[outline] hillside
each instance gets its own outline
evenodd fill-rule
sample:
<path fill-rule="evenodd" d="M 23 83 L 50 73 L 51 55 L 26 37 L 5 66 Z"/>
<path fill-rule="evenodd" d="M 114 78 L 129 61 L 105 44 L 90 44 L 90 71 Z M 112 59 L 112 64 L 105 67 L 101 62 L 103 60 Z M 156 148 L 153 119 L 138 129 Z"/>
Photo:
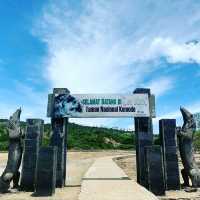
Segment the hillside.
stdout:
<path fill-rule="evenodd" d="M 69 123 L 68 130 L 68 134 L 67 143 L 68 149 L 81 150 L 87 150 L 110 149 L 135 149 L 135 136 L 134 132 L 129 131 L 125 131 L 111 128 L 93 127 L 79 125 L 74 123 Z M 6 151 L 8 148 L 8 132 L 6 128 L 7 120 L 0 119 L 0 151 Z M 43 146 L 48 146 L 51 132 L 51 124 L 45 124 L 44 127 Z M 195 135 L 194 146 L 196 150 L 200 150 L 200 130 Z M 154 135 L 154 144 L 160 145 L 160 140 L 158 135 Z M 21 122 L 21 126 L 24 130 L 27 122 Z"/>
<path fill-rule="evenodd" d="M 135 148 L 135 136 L 133 132 L 120 130 L 109 128 L 94 127 L 84 126 L 78 125 L 74 123 L 69 123 L 68 130 L 68 134 L 67 143 L 68 149 L 86 150 L 91 149 L 89 150 L 96 149 L 131 149 Z M 6 128 L 6 124 L 7 120 L 1 119 L 0 120 L 0 151 L 4 151 L 7 150 L 8 146 L 8 133 Z M 45 124 L 44 129 L 43 145 L 45 146 L 49 144 L 49 140 L 51 132 L 51 125 L 49 124 Z M 26 126 L 26 122 L 21 122 L 22 129 Z"/>

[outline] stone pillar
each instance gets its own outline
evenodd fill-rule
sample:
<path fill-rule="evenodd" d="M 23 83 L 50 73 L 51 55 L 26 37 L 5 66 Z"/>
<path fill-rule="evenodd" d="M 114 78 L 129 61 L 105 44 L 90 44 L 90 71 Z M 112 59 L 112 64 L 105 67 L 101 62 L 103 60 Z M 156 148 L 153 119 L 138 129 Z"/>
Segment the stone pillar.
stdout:
<path fill-rule="evenodd" d="M 142 186 L 147 187 L 146 173 L 145 158 L 145 146 L 151 146 L 153 142 L 152 120 L 152 118 L 150 117 L 135 117 L 134 119 L 135 123 L 135 127 L 136 145 L 136 154 L 137 174 L 137 182 L 142 185 Z M 150 89 L 141 88 L 137 88 L 134 92 L 136 94 L 148 94 L 150 98 Z"/>
<path fill-rule="evenodd" d="M 66 118 L 55 118 L 53 115 L 53 110 L 51 115 L 52 131 L 52 135 L 50 141 L 50 145 L 52 146 L 56 146 L 57 148 L 57 163 L 56 182 L 56 187 L 63 187 L 65 186 L 66 170 L 66 166 L 67 146 L 67 131 L 68 119 Z M 53 97 L 51 97 L 52 101 L 53 102 L 53 99 L 56 95 L 64 94 L 68 94 L 69 92 L 67 89 L 63 88 L 54 88 L 53 95 Z M 48 107 L 52 107 L 54 106 L 54 102 L 52 105 Z"/>
<path fill-rule="evenodd" d="M 165 184 L 164 173 L 163 162 L 162 153 L 162 149 L 161 147 L 157 145 L 152 145 L 154 146 L 145 147 L 145 159 L 146 167 L 147 173 L 146 171 L 147 176 L 147 180 L 148 186 L 149 191 L 150 191 L 156 195 L 164 195 L 165 193 Z"/>
<path fill-rule="evenodd" d="M 166 188 L 168 190 L 179 190 L 180 188 L 179 169 L 178 163 L 176 135 L 176 120 L 174 119 L 161 119 L 163 120 L 159 120 L 159 129 L 161 141 L 161 143 L 163 150 L 164 168 L 165 172 Z"/>
<path fill-rule="evenodd" d="M 27 124 L 25 136 L 24 145 L 23 159 L 22 164 L 22 168 L 21 181 L 20 186 L 22 190 L 29 191 L 34 191 L 35 179 L 35 175 L 36 163 L 40 146 L 42 142 L 43 131 L 44 127 L 44 121 L 40 119 L 27 119 Z"/>
<path fill-rule="evenodd" d="M 64 167 L 65 165 L 64 170 L 64 177 L 63 175 L 64 181 L 64 186 L 65 184 L 66 179 L 67 165 L 67 140 L 68 126 L 68 118 L 64 118 L 64 127 L 63 127 L 65 135 L 64 136 Z"/>
<path fill-rule="evenodd" d="M 57 157 L 57 147 L 53 147 L 49 146 L 50 147 L 44 147 L 40 148 L 37 162 L 36 173 L 35 191 L 35 195 L 38 196 L 50 196 L 54 194 L 55 192 L 56 181 L 56 177 Z"/>

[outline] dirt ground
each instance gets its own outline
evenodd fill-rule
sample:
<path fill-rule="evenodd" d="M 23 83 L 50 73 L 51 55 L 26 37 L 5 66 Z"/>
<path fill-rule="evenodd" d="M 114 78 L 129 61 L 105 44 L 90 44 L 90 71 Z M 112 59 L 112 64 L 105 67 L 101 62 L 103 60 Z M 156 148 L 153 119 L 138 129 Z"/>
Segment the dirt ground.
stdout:
<path fill-rule="evenodd" d="M 179 191 L 167 191 L 165 196 L 160 196 L 159 199 L 162 200 L 200 200 L 200 187 L 197 192 L 195 192 L 189 193 L 184 191 L 183 189 Z M 134 157 L 130 157 L 130 156 L 122 158 L 116 159 L 115 160 L 115 161 L 124 171 L 131 179 L 137 180 L 136 165 L 136 156 L 134 153 Z M 196 154 L 195 157 L 198 163 L 198 164 L 200 168 L 200 154 Z M 179 169 L 183 168 L 182 167 L 181 160 L 179 160 Z M 180 174 L 181 183 L 183 183 L 183 181 L 181 176 Z"/>
<path fill-rule="evenodd" d="M 69 151 L 67 157 L 67 174 L 66 187 L 61 189 L 56 188 L 56 194 L 52 197 L 33 197 L 31 192 L 20 192 L 12 191 L 11 193 L 5 194 L 0 194 L 0 200 L 27 200 L 31 199 L 40 200 L 38 199 L 45 200 L 78 200 L 78 197 L 80 192 L 81 180 L 85 173 L 94 161 L 96 157 L 97 158 L 105 156 L 109 156 L 114 155 L 112 156 L 121 155 L 125 155 L 133 153 L 132 151 L 122 151 L 115 150 L 111 151 L 99 151 L 87 152 Z M 7 159 L 7 153 L 0 153 L 0 175 L 5 167 Z"/>
<path fill-rule="evenodd" d="M 17 192 L 13 191 L 7 194 L 0 194 L 0 200 L 27 200 L 32 199 L 39 200 L 37 199 L 48 200 L 77 200 L 80 192 L 81 180 L 85 173 L 94 161 L 96 157 L 97 158 L 106 156 L 129 155 L 129 156 L 119 159 L 115 160 L 117 164 L 121 167 L 130 178 L 136 180 L 136 157 L 135 152 L 131 151 L 118 151 L 115 150 L 111 151 L 96 151 L 90 152 L 84 151 L 86 152 L 72 151 L 68 152 L 67 159 L 68 160 L 67 165 L 67 174 L 66 187 L 61 189 L 56 188 L 56 194 L 52 197 L 33 197 L 31 192 Z M 200 188 L 198 192 L 188 193 L 183 190 L 177 191 L 167 191 L 166 196 L 160 197 L 159 196 L 160 200 L 200 200 Z M 6 164 L 7 158 L 7 153 L 0 153 L 0 174 L 1 174 Z M 197 154 L 196 157 L 197 161 L 199 161 L 199 167 L 200 165 L 200 154 Z M 180 169 L 182 167 L 180 161 Z"/>

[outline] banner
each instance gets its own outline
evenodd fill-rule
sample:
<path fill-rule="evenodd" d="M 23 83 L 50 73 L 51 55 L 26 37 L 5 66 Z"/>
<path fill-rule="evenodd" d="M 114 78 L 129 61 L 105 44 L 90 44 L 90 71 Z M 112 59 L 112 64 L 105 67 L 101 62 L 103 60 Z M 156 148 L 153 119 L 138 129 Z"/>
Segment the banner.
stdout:
<path fill-rule="evenodd" d="M 90 118 L 119 117 L 150 117 L 149 100 L 147 94 L 133 94 L 129 95 L 115 94 L 64 94 L 62 95 L 58 95 L 55 97 L 54 112 L 55 117 L 60 117 L 83 118 Z"/>

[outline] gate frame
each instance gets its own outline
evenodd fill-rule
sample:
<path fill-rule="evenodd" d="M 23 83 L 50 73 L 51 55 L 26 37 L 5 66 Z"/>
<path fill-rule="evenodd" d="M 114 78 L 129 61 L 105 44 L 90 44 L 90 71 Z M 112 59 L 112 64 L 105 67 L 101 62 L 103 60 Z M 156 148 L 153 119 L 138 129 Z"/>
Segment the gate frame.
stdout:
<path fill-rule="evenodd" d="M 56 185 L 56 187 L 65 187 L 66 171 L 67 145 L 67 139 L 68 129 L 67 131 L 68 123 L 68 117 L 58 118 L 53 117 L 54 115 L 54 100 L 56 95 L 64 94 L 68 94 L 71 92 L 66 88 L 54 88 L 53 93 L 48 95 L 47 117 L 51 118 L 52 129 L 52 133 L 50 141 L 50 145 L 57 146 L 58 150 L 57 162 Z M 144 151 L 144 146 L 148 146 L 152 144 L 153 140 L 152 117 L 155 117 L 155 96 L 151 94 L 150 89 L 144 88 L 136 88 L 132 94 L 148 94 L 149 100 L 150 117 L 134 117 L 135 128 L 136 142 L 136 153 L 137 175 L 137 182 L 146 187 L 147 187 L 147 183 L 146 176 L 144 176 L 145 172 Z"/>

